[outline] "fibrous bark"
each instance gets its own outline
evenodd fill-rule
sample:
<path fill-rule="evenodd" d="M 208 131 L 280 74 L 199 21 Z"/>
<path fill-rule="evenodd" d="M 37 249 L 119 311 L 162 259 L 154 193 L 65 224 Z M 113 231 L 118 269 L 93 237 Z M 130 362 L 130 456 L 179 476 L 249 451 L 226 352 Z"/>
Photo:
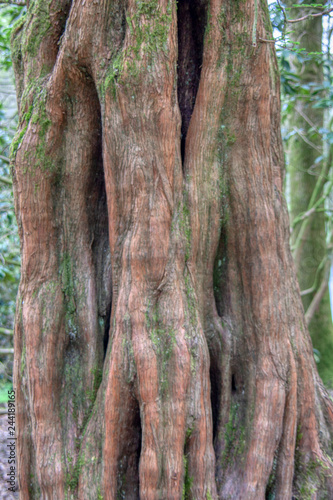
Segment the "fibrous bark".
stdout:
<path fill-rule="evenodd" d="M 17 311 L 15 342 L 15 377 L 18 405 L 19 480 L 22 498 L 157 499 L 264 498 L 273 491 L 276 498 L 285 499 L 302 488 L 311 488 L 315 495 L 333 493 L 329 452 L 333 410 L 316 372 L 288 244 L 288 217 L 281 192 L 283 163 L 279 123 L 279 89 L 273 45 L 259 41 L 271 36 L 266 3 L 254 1 L 179 1 L 153 1 L 75 2 L 34 0 L 23 23 L 13 33 L 13 48 L 21 122 L 14 146 L 16 206 L 21 235 L 23 265 Z"/>

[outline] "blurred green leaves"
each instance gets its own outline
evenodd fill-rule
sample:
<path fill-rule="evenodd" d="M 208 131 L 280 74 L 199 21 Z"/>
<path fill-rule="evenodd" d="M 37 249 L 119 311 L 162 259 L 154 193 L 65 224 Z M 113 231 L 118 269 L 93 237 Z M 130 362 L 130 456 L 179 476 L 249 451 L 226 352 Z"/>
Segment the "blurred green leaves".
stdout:
<path fill-rule="evenodd" d="M 13 26 L 25 12 L 25 7 L 10 5 L 0 6 L 0 349 L 13 348 L 13 336 L 7 334 L 13 330 L 16 297 L 20 274 L 20 248 L 16 220 L 14 210 L 12 186 L 9 156 L 9 148 L 17 127 L 17 114 L 15 90 L 10 54 L 10 36 Z M 0 391 L 12 381 L 12 354 L 0 354 Z"/>

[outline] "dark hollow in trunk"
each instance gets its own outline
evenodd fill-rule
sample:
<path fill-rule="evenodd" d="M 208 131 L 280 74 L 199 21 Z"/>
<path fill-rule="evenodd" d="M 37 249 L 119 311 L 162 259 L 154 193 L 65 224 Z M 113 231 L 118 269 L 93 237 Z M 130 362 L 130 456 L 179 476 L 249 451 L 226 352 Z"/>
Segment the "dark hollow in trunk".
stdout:
<path fill-rule="evenodd" d="M 205 29 L 207 25 L 207 20 L 208 0 L 203 0 L 192 1 L 188 0 L 182 0 L 178 2 L 177 9 L 178 47 L 178 61 L 177 66 L 178 70 L 178 90 L 177 97 L 182 120 L 181 125 L 181 145 L 182 161 L 184 161 L 186 136 L 194 106 L 199 84 L 203 57 L 204 37 Z"/>

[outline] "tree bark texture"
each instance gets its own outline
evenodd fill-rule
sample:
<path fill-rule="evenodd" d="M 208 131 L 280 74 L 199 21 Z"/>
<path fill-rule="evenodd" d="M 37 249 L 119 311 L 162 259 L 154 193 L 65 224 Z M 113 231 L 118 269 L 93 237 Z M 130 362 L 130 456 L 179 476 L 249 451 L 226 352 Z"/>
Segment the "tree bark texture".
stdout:
<path fill-rule="evenodd" d="M 309 329 L 314 347 L 321 353 L 318 368 L 321 377 L 327 386 L 333 387 L 333 328 L 328 285 L 328 277 L 330 270 L 330 262 L 326 240 L 325 217 L 325 212 L 315 212 L 310 215 L 310 220 L 296 225 L 292 234 L 292 242 L 295 246 L 294 254 L 298 278 L 301 290 L 313 290 L 303 296 L 303 304 L 305 311 L 311 311 L 311 307 L 316 305 L 314 313 L 309 323 Z M 295 133 L 290 141 L 289 150 L 289 164 L 288 169 L 290 193 L 290 212 L 292 220 L 308 210 L 311 203 L 313 204 L 323 196 L 324 186 L 328 179 L 330 165 L 327 159 L 318 162 L 317 158 L 324 155 L 323 142 L 320 131 L 324 126 L 324 110 L 320 108 L 314 108 L 309 96 L 298 98 L 290 117 L 290 125 Z M 294 41 L 299 43 L 298 49 L 304 49 L 306 53 L 321 52 L 322 44 L 322 17 L 316 17 L 293 25 L 291 37 Z M 321 63 L 311 58 L 300 63 L 293 57 L 292 65 L 295 72 L 299 77 L 301 85 L 319 85 L 323 83 L 323 67 Z M 306 9 L 293 8 L 289 14 L 293 19 L 306 15 Z M 322 286 L 326 287 L 317 305 L 315 301 Z M 292 6 L 295 2 L 290 1 L 288 5 Z"/>
<path fill-rule="evenodd" d="M 279 83 L 273 44 L 260 41 L 272 37 L 266 2 L 260 1 L 185 0 L 123 1 L 36 0 L 30 3 L 26 19 L 14 30 L 12 43 L 21 122 L 13 147 L 16 206 L 22 246 L 22 275 L 18 299 L 15 338 L 15 382 L 17 391 L 19 482 L 22 498 L 67 499 L 263 499 L 269 495 L 285 500 L 304 491 L 314 499 L 333 495 L 332 463 L 329 457 L 333 419 L 333 406 L 317 374 L 288 243 L 288 217 L 282 193 L 283 159 L 279 127 L 280 119 Z"/>

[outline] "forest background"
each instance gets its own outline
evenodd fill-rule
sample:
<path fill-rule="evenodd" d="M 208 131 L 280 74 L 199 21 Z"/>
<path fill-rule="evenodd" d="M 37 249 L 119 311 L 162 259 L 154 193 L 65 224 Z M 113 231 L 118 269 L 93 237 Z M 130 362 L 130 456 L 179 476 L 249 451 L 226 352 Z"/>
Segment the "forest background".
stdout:
<path fill-rule="evenodd" d="M 320 375 L 328 389 L 333 390 L 333 328 L 332 317 L 333 283 L 332 263 L 333 247 L 333 171 L 332 167 L 333 149 L 333 69 L 332 65 L 333 5 L 332 1 L 315 3 L 289 1 L 270 1 L 269 6 L 275 41 L 265 41 L 276 45 L 280 68 L 282 100 L 282 132 L 285 150 L 286 170 L 284 190 L 288 205 L 291 222 L 291 243 L 301 291 L 306 318 L 313 342 L 313 350 Z M 17 125 L 17 114 L 14 82 L 10 51 L 10 36 L 14 26 L 27 11 L 23 1 L 0 1 L 0 411 L 4 413 L 7 391 L 12 388 L 13 330 L 16 297 L 20 274 L 20 247 L 14 210 L 10 158 L 11 145 Z"/>

